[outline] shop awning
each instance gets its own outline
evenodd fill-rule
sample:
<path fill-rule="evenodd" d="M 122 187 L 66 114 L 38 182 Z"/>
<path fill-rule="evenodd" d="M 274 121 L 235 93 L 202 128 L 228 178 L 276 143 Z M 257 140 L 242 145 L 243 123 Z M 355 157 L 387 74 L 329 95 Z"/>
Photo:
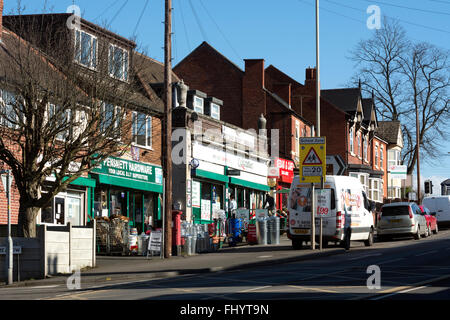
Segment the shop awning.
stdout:
<path fill-rule="evenodd" d="M 200 177 L 218 181 L 226 183 L 227 182 L 228 182 L 229 177 L 224 175 L 219 174 L 199 169 L 196 169 L 195 171 L 195 175 L 198 177 Z"/>
<path fill-rule="evenodd" d="M 256 183 L 244 180 L 237 178 L 231 177 L 230 179 L 230 183 L 236 185 L 245 187 L 258 190 L 265 191 L 270 191 L 270 187 L 266 185 Z"/>
<path fill-rule="evenodd" d="M 118 177 L 108 175 L 98 174 L 98 179 L 99 183 L 104 184 L 117 186 L 127 188 L 138 190 L 153 192 L 159 193 L 163 193 L 163 186 L 159 184 L 139 181 L 135 180 Z"/>

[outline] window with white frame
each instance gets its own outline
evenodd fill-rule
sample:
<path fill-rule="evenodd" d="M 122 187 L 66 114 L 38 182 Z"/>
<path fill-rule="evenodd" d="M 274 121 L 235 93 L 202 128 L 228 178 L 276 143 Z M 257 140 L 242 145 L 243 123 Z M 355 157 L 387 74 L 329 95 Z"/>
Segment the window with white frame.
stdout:
<path fill-rule="evenodd" d="M 100 129 L 101 133 L 107 136 L 111 137 L 115 137 L 120 136 L 121 114 L 121 108 L 109 103 L 102 103 L 102 114 L 100 122 Z"/>
<path fill-rule="evenodd" d="M 388 166 L 399 165 L 401 164 L 400 152 L 399 150 L 391 149 L 392 150 L 388 150 Z"/>
<path fill-rule="evenodd" d="M 152 117 L 142 113 L 137 112 L 133 112 L 132 116 L 133 128 L 133 142 L 137 145 L 145 147 L 152 147 Z"/>
<path fill-rule="evenodd" d="M 1 95 L 0 96 L 1 101 L 0 102 L 0 125 L 7 127 L 12 129 L 17 127 L 18 118 L 15 105 L 16 103 L 15 96 L 11 93 L 5 90 L 0 90 Z"/>
<path fill-rule="evenodd" d="M 109 51 L 109 72 L 111 76 L 117 79 L 124 81 L 128 81 L 129 59 L 129 54 L 127 50 L 114 45 L 110 44 Z"/>
<path fill-rule="evenodd" d="M 204 99 L 197 96 L 194 96 L 194 110 L 196 113 L 200 113 L 203 114 L 204 112 Z"/>
<path fill-rule="evenodd" d="M 96 37 L 90 34 L 80 30 L 75 30 L 75 61 L 80 64 L 84 66 L 89 68 L 96 69 L 97 65 L 97 43 L 98 41 Z"/>
<path fill-rule="evenodd" d="M 48 120 L 53 128 L 57 130 L 56 137 L 57 140 L 65 141 L 70 136 L 71 132 L 71 127 L 69 123 L 71 119 L 72 114 L 70 109 L 63 110 L 62 107 L 58 106 L 54 104 L 48 104 Z"/>
<path fill-rule="evenodd" d="M 380 146 L 380 166 L 383 171 L 384 169 L 384 147 L 382 146 Z"/>
<path fill-rule="evenodd" d="M 374 159 L 375 167 L 377 168 L 379 167 L 378 156 L 378 146 L 376 143 L 375 148 L 375 152 Z"/>
<path fill-rule="evenodd" d="M 383 200 L 383 184 L 381 179 L 377 178 L 370 178 L 369 181 L 369 198 L 374 201 L 378 202 L 382 202 Z"/>
<path fill-rule="evenodd" d="M 349 132 L 350 142 L 350 150 L 351 154 L 354 154 L 354 129 L 355 128 L 351 127 Z"/>
<path fill-rule="evenodd" d="M 359 131 L 357 134 L 358 153 L 358 157 L 359 155 L 361 158 L 362 154 L 361 141 L 361 134 Z"/>
<path fill-rule="evenodd" d="M 367 163 L 368 159 L 368 143 L 367 138 L 365 135 L 363 138 L 364 142 L 363 140 L 363 145 L 364 151 L 363 149 L 364 155 L 364 159 Z"/>
<path fill-rule="evenodd" d="M 361 183 L 366 194 L 368 194 L 369 186 L 369 174 L 365 173 L 351 172 L 353 173 L 349 173 L 350 178 L 351 177 L 354 177 L 360 180 Z"/>
<path fill-rule="evenodd" d="M 220 106 L 214 103 L 211 103 L 210 108 L 211 117 L 215 119 L 220 120 Z"/>

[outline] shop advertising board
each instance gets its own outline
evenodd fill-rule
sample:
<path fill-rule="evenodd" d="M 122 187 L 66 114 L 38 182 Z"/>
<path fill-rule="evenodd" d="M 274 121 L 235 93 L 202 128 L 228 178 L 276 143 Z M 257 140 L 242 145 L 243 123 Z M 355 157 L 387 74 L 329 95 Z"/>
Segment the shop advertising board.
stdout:
<path fill-rule="evenodd" d="M 315 192 L 316 217 L 327 217 L 331 215 L 331 189 L 316 189 Z"/>
<path fill-rule="evenodd" d="M 305 183 L 317 183 L 321 182 L 321 178 L 325 179 L 326 171 L 326 137 L 301 137 L 300 140 L 300 147 L 299 168 L 300 182 Z"/>
<path fill-rule="evenodd" d="M 150 234 L 148 245 L 147 257 L 150 253 L 152 256 L 154 252 L 158 252 L 159 253 L 161 252 L 162 242 L 162 232 L 160 231 L 152 231 Z"/>
<path fill-rule="evenodd" d="M 192 207 L 196 208 L 200 208 L 200 182 L 196 181 L 192 181 L 192 200 L 191 198 L 192 203 Z"/>
<path fill-rule="evenodd" d="M 392 165 L 391 167 L 390 165 L 388 171 L 390 175 L 391 180 L 392 179 L 406 179 L 407 177 L 407 166 L 405 165 Z"/>

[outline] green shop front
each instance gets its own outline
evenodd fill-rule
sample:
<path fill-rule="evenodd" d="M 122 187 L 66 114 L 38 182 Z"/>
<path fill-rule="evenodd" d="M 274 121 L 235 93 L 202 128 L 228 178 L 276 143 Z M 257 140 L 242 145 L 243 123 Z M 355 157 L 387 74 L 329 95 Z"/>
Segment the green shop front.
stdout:
<path fill-rule="evenodd" d="M 266 193 L 271 190 L 267 183 L 267 174 L 268 170 L 265 162 L 254 159 L 245 158 L 233 153 L 229 153 L 225 151 L 200 144 L 193 143 L 193 158 L 197 159 L 199 164 L 198 167 L 191 171 L 190 179 L 187 190 L 188 195 L 187 208 L 191 207 L 192 219 L 193 223 L 208 224 L 213 222 L 214 213 L 218 210 L 224 210 L 227 215 L 229 206 L 230 196 L 233 195 L 237 203 L 237 207 L 242 210 L 248 210 L 250 219 L 254 216 L 255 210 L 263 208 Z"/>
<path fill-rule="evenodd" d="M 126 216 L 129 220 L 129 225 L 137 229 L 139 234 L 148 230 L 162 227 L 162 214 L 163 174 L 161 166 L 119 158 L 110 157 L 95 169 L 91 171 L 91 177 L 95 179 L 97 183 L 93 196 L 94 217 Z"/>

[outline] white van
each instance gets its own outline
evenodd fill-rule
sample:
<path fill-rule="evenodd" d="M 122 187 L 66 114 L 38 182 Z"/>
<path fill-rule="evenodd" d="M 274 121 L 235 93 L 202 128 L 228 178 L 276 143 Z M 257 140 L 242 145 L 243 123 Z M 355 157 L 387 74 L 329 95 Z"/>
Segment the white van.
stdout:
<path fill-rule="evenodd" d="M 422 205 L 428 208 L 432 212 L 436 213 L 437 222 L 439 226 L 444 225 L 450 225 L 450 195 L 443 196 L 434 196 L 423 198 Z"/>
<path fill-rule="evenodd" d="M 322 228 L 323 242 L 325 245 L 329 242 L 340 243 L 344 238 L 345 213 L 344 208 L 345 203 L 347 211 L 351 216 L 351 223 L 352 229 L 351 240 L 364 241 L 366 246 L 372 246 L 374 234 L 374 218 L 370 210 L 374 209 L 373 202 L 369 202 L 367 197 L 360 182 L 357 178 L 345 176 L 326 176 L 326 180 L 324 183 L 324 189 L 319 189 L 321 184 L 315 184 L 315 193 L 317 201 L 316 217 L 322 216 Z M 290 189 L 288 201 L 288 237 L 292 242 L 293 249 L 299 249 L 303 246 L 303 242 L 310 241 L 311 205 L 311 184 L 300 183 L 299 176 L 295 176 Z M 316 241 L 319 241 L 319 219 L 316 219 Z"/>

